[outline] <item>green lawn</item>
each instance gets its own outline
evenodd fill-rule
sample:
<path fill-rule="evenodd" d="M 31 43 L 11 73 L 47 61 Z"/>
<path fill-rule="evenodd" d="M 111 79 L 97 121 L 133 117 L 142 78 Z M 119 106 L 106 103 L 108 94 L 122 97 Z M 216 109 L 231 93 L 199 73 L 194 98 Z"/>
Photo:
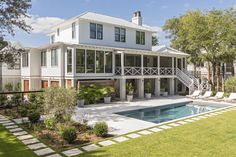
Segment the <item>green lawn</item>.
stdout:
<path fill-rule="evenodd" d="M 36 155 L 23 144 L 16 138 L 11 134 L 1 125 L 0 126 L 0 157 L 35 157 Z"/>
<path fill-rule="evenodd" d="M 105 147 L 89 153 L 81 155 L 81 156 L 85 157 L 89 156 L 93 157 L 97 156 L 114 157 L 236 157 L 236 111 L 231 111 L 214 117 L 205 119 L 189 124 L 178 127 L 173 128 L 165 131 L 144 136 L 143 137 L 131 140 L 107 147 Z"/>

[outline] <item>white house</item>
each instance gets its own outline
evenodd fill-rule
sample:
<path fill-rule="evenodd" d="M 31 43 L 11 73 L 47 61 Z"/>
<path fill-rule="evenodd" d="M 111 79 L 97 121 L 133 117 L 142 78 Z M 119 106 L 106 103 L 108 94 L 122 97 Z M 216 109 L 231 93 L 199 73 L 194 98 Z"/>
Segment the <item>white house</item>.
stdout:
<path fill-rule="evenodd" d="M 21 77 L 23 90 L 38 90 L 42 88 L 46 88 L 52 86 L 73 87 L 77 88 L 82 84 L 96 84 L 116 87 L 118 95 L 121 99 L 125 99 L 126 95 L 126 83 L 130 82 L 134 83 L 136 96 L 140 98 L 144 97 L 145 82 L 148 80 L 153 84 L 152 89 L 153 95 L 159 96 L 164 91 L 172 95 L 176 93 L 184 91 L 186 86 L 192 90 L 196 88 L 196 80 L 185 71 L 187 65 L 186 60 L 187 54 L 165 46 L 156 46 L 152 47 L 152 35 L 156 32 L 149 28 L 142 25 L 142 20 L 141 11 L 134 12 L 131 22 L 118 18 L 90 12 L 87 12 L 66 21 L 56 26 L 50 34 L 50 44 L 40 47 L 32 49 L 29 52 L 22 55 L 22 64 Z"/>

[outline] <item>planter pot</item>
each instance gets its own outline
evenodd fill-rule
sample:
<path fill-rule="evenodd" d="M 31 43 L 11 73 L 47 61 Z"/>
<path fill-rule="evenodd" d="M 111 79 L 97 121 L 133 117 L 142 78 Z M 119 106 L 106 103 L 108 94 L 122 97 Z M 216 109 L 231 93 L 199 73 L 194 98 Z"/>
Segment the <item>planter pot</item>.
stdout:
<path fill-rule="evenodd" d="M 127 95 L 127 101 L 131 102 L 133 99 L 133 95 Z"/>
<path fill-rule="evenodd" d="M 83 99 L 81 100 L 77 100 L 77 106 L 80 107 L 84 107 L 85 100 Z"/>
<path fill-rule="evenodd" d="M 104 103 L 108 104 L 109 103 L 111 102 L 111 97 L 104 97 Z"/>
<path fill-rule="evenodd" d="M 150 99 L 151 97 L 151 93 L 145 93 L 145 98 Z"/>

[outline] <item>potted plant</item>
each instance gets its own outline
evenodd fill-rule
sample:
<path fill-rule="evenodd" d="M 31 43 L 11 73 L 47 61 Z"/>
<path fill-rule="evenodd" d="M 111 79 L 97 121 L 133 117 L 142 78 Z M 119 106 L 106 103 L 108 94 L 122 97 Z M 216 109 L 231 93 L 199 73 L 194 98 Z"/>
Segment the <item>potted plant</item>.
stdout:
<path fill-rule="evenodd" d="M 151 83 L 152 82 L 148 81 L 145 86 L 145 98 L 150 99 L 151 97 Z"/>
<path fill-rule="evenodd" d="M 111 96 L 113 92 L 114 94 L 115 89 L 112 87 L 105 87 L 102 89 L 102 93 L 104 97 L 104 103 L 106 103 L 106 104 L 111 102 Z"/>
<path fill-rule="evenodd" d="M 80 107 L 84 107 L 85 100 L 86 94 L 85 87 L 83 86 L 82 85 L 77 93 L 77 99 L 78 97 L 77 102 L 77 106 Z"/>
<path fill-rule="evenodd" d="M 127 83 L 126 87 L 127 93 L 127 101 L 129 101 L 129 102 L 133 100 L 133 95 L 134 89 L 132 83 Z"/>

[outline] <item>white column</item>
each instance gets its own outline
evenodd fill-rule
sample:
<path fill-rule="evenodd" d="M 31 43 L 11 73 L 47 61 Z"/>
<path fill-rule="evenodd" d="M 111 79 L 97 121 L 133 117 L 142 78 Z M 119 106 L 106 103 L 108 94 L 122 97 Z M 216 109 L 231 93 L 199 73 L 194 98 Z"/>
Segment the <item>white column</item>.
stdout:
<path fill-rule="evenodd" d="M 174 67 L 175 69 L 174 64 L 174 57 L 172 57 L 172 75 L 174 75 Z"/>
<path fill-rule="evenodd" d="M 142 78 L 140 79 L 138 79 L 138 94 L 139 98 L 144 98 L 144 79 Z"/>
<path fill-rule="evenodd" d="M 116 66 L 115 59 L 115 54 L 116 53 L 112 52 L 112 65 L 113 63 L 112 68 L 112 72 L 115 76 L 115 64 Z M 105 68 L 104 67 L 104 69 L 105 69 Z"/>
<path fill-rule="evenodd" d="M 160 96 L 160 78 L 155 78 L 155 96 Z"/>
<path fill-rule="evenodd" d="M 183 70 L 183 58 L 181 58 L 181 70 Z"/>
<path fill-rule="evenodd" d="M 122 78 L 120 79 L 119 80 L 119 88 L 120 96 L 120 100 L 126 100 L 126 79 Z"/>
<path fill-rule="evenodd" d="M 174 85 L 174 78 L 170 78 L 170 82 L 169 80 L 170 84 L 170 95 L 174 95 L 175 88 Z"/>
<path fill-rule="evenodd" d="M 143 55 L 141 55 L 141 75 L 143 75 Z"/>
<path fill-rule="evenodd" d="M 177 70 L 178 66 L 178 58 L 176 58 L 175 63 L 176 61 L 175 65 L 176 63 L 176 67 L 175 67 Z"/>
<path fill-rule="evenodd" d="M 158 56 L 158 75 L 160 75 L 160 56 Z"/>
<path fill-rule="evenodd" d="M 121 55 L 121 76 L 124 76 L 124 52 L 122 52 Z"/>

